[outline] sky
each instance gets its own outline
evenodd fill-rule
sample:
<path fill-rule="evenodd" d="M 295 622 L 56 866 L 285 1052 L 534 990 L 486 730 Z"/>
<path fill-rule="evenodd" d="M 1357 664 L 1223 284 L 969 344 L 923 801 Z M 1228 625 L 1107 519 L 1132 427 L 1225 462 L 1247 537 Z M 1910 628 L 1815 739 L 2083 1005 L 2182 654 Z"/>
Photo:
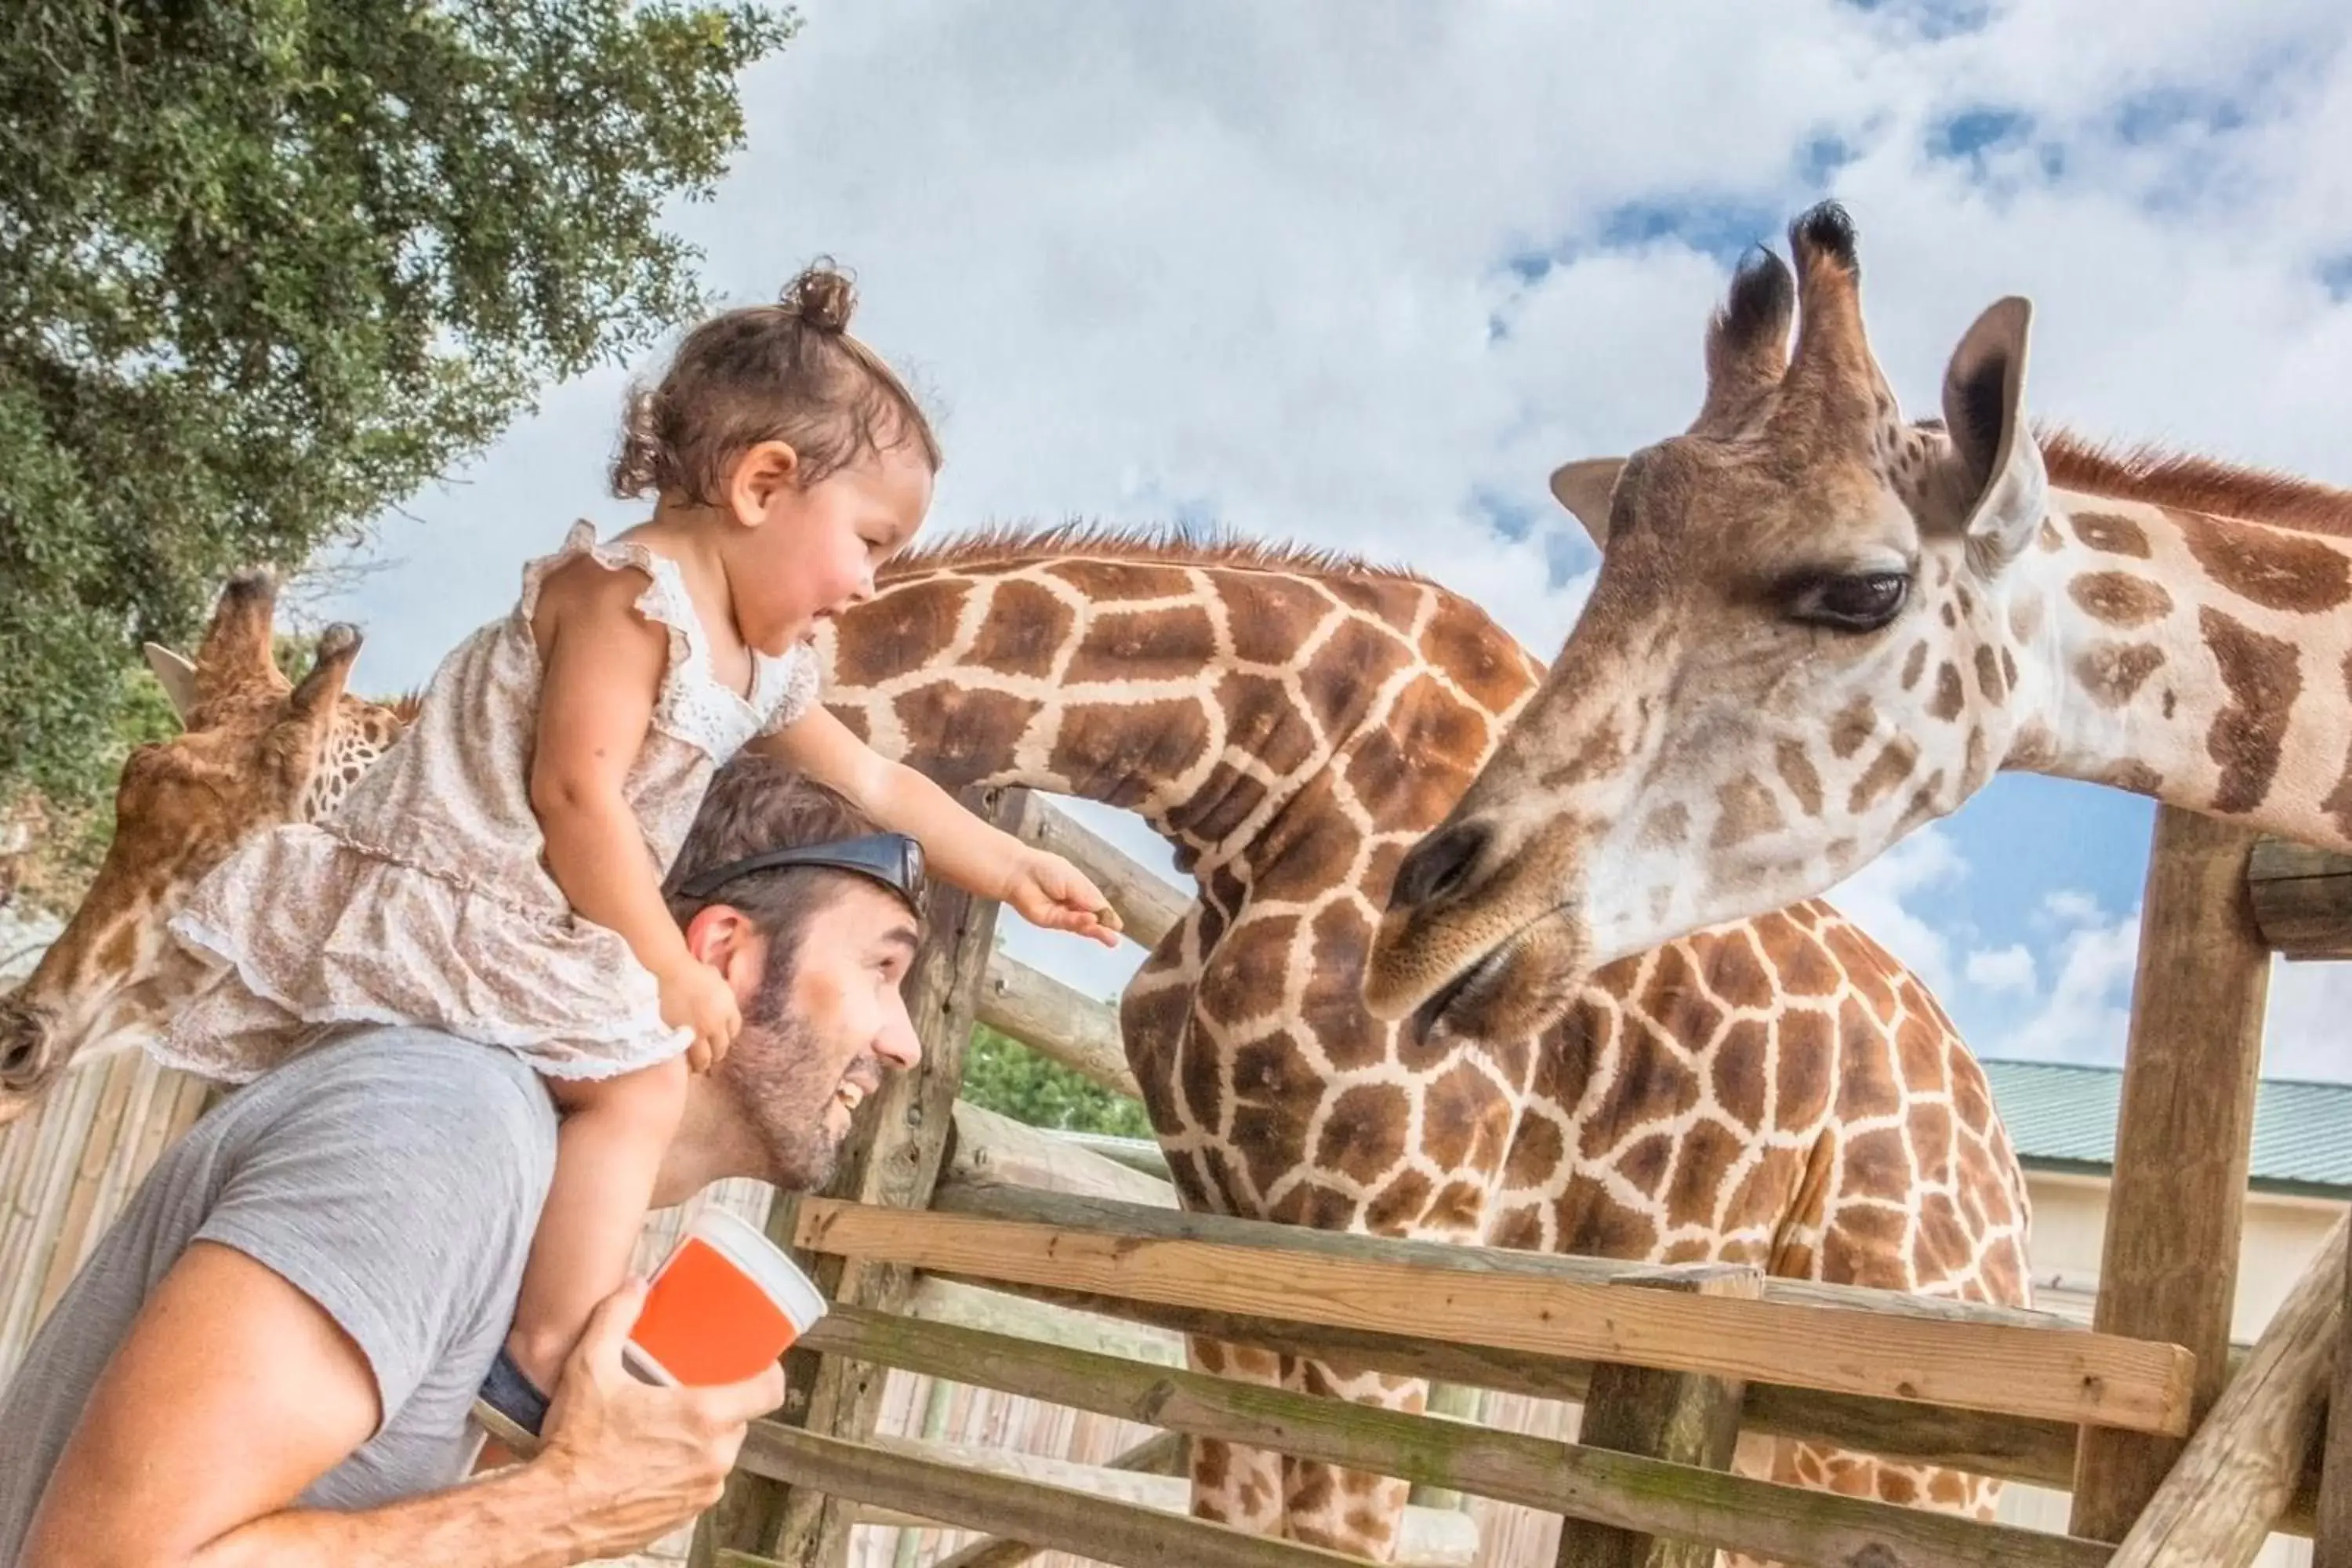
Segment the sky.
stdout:
<path fill-rule="evenodd" d="M 1178 523 L 1347 549 L 1417 567 L 1482 604 L 1541 658 L 1556 650 L 1591 582 L 1595 552 L 1544 487 L 1559 462 L 1642 446 L 1685 426 L 1698 405 L 1701 331 L 1738 255 L 1823 196 L 1844 201 L 1858 225 L 1872 342 L 1906 411 L 1931 413 L 1948 354 L 1985 304 L 2017 292 L 2035 302 L 2028 405 L 2103 437 L 2162 440 L 2352 486 L 2352 12 L 2335 0 L 1784 1 L 1655 4 L 1025 3 L 811 0 L 797 40 L 743 79 L 750 139 L 714 199 L 673 213 L 727 303 L 763 299 L 820 253 L 855 268 L 862 295 L 855 331 L 911 374 L 948 447 L 929 531 L 1008 521 Z M 2084 784 L 2006 774 L 1952 818 L 1916 834 L 1830 896 L 1927 980 L 1981 1056 L 2118 1063 L 2125 1039 L 2151 804 Z M 638 515 L 602 489 L 628 366 L 556 386 L 478 460 L 378 521 L 366 574 L 311 606 L 364 627 L 361 685 L 383 691 L 423 681 L 447 647 L 511 605 L 520 567 L 583 515 L 616 528 Z M 2344 965 L 2278 966 L 2264 1062 L 2272 1076 L 2352 1079 L 2352 975 Z M 1094 994 L 1110 995 L 1140 959 L 1026 930 L 1011 917 L 1011 950 Z M 1080 815 L 1158 867 L 1169 858 L 1134 819 L 1090 808 Z"/>

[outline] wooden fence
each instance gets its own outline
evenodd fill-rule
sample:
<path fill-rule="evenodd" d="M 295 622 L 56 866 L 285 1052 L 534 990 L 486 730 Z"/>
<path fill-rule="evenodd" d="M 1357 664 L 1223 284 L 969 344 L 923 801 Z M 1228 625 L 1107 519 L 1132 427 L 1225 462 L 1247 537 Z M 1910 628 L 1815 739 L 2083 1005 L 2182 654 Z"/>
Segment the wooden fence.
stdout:
<path fill-rule="evenodd" d="M 2253 1081 L 2238 1043 L 2260 1036 L 2261 966 L 2274 949 L 2327 957 L 2326 929 L 2352 932 L 2352 864 L 2264 859 L 2248 893 L 2249 839 L 2204 838 L 2167 813 L 2158 831 L 2099 1321 L 2087 1329 L 2040 1313 L 1772 1279 L 1718 1266 L 1656 1268 L 1590 1258 L 1383 1241 L 1180 1213 L 1150 1144 L 1038 1132 L 958 1100 L 965 1040 L 982 1019 L 1102 1084 L 1133 1092 L 1111 1013 L 994 951 L 994 907 L 934 889 L 925 952 L 908 985 L 927 1057 L 872 1100 L 835 1182 L 824 1195 L 776 1200 L 756 1183 L 727 1184 L 704 1198 L 756 1216 L 803 1258 L 836 1308 L 790 1359 L 786 1408 L 755 1428 L 730 1495 L 693 1532 L 696 1568 L 1010 1565 L 1045 1551 L 1106 1563 L 1300 1565 L 1344 1561 L 1298 1545 L 1244 1537 L 1183 1515 L 1182 1441 L 1212 1437 L 1402 1477 L 1416 1484 L 1402 1561 L 1468 1564 L 1700 1563 L 1717 1546 L 1800 1564 L 2242 1565 L 2273 1527 L 2320 1532 L 2320 1568 L 2352 1568 L 2352 1453 L 2317 1506 L 2324 1395 L 2347 1294 L 2344 1226 L 2252 1351 L 2233 1355 L 2224 1336 L 2248 1123 L 2210 1063 Z M 141 1170 L 202 1099 L 190 1088 L 131 1058 L 87 1068 L 0 1144 L 10 1352 Z M 2048 1534 L 1776 1485 L 1727 1473 L 1739 1434 L 1793 1436 L 2075 1492 L 2074 1535 Z M 1183 1332 L 1433 1379 L 1433 1415 L 1405 1416 L 1187 1373 Z M 977 801 L 992 818 L 1079 861 L 1148 943 L 1181 915 L 1172 889 L 1017 790 Z M 2298 934 L 2276 941 L 2254 911 L 2266 901 Z M 648 1256 L 688 1217 L 675 1211 L 648 1231 Z M 2199 1252 L 2166 1238 L 2167 1209 Z"/>

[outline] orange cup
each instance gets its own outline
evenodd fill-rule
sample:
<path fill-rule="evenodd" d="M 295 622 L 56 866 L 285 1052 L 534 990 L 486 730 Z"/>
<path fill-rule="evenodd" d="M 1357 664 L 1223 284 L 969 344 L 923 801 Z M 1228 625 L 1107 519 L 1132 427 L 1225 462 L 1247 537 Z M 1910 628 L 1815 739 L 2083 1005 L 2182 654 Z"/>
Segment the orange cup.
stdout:
<path fill-rule="evenodd" d="M 625 1360 L 637 1373 L 660 1384 L 704 1385 L 736 1382 L 754 1374 L 777 1359 L 826 1312 L 826 1303 L 805 1275 L 758 1229 L 726 1210 L 711 1207 L 702 1212 L 652 1277 L 641 1312 L 624 1350 Z"/>

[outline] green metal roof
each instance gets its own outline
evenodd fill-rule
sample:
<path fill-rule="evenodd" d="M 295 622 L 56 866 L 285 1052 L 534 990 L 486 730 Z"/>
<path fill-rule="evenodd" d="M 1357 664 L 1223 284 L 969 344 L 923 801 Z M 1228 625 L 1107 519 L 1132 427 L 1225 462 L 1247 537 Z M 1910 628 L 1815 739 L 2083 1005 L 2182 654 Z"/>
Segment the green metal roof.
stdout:
<path fill-rule="evenodd" d="M 2010 1060 L 1980 1062 L 2021 1160 L 2026 1164 L 2107 1171 L 2112 1167 L 2122 1073 L 2119 1068 Z M 2258 1187 L 2340 1195 L 2352 1190 L 2352 1085 L 2265 1079 L 2259 1084 L 2250 1171 L 2251 1184 Z"/>

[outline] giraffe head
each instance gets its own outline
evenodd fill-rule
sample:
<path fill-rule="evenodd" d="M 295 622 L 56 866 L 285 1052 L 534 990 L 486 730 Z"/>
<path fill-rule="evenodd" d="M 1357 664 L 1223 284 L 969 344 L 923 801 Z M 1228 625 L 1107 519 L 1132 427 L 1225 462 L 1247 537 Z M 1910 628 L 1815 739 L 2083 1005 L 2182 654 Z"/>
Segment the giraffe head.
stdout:
<path fill-rule="evenodd" d="M 1445 1017 L 1484 1037 L 1511 1037 L 1546 1022 L 1594 968 L 1707 925 L 1775 910 L 1820 891 L 1979 788 L 2021 740 L 2014 644 L 2039 609 L 2011 567 L 2043 526 L 2048 479 L 2021 405 L 2029 307 L 2012 297 L 1983 311 L 1948 361 L 1940 422 L 1905 421 L 1864 334 L 1853 233 L 1842 209 L 1824 205 L 1791 226 L 1794 272 L 1769 253 L 1743 263 L 1706 335 L 1705 403 L 1690 429 L 1629 457 L 1567 464 L 1551 487 L 1604 548 L 1591 598 L 1537 693 L 1452 813 L 1402 863 L 1367 973 L 1367 1002 L 1382 1016 Z"/>
<path fill-rule="evenodd" d="M 185 727 L 173 741 L 135 748 L 122 769 L 116 799 L 116 829 L 106 857 L 72 920 L 20 988 L 0 1000 L 0 1126 L 22 1113 L 73 1057 L 127 1042 L 152 1026 L 166 997 L 156 983 L 165 946 L 164 924 L 192 887 L 242 839 L 271 825 L 314 816 L 331 804 L 365 752 L 388 746 L 402 727 L 402 712 L 346 695 L 345 685 L 362 639 L 351 626 L 331 626 L 320 637 L 313 667 L 298 685 L 288 681 L 272 660 L 275 579 L 264 571 L 233 577 L 219 600 L 194 662 L 150 644 L 146 655 Z"/>

